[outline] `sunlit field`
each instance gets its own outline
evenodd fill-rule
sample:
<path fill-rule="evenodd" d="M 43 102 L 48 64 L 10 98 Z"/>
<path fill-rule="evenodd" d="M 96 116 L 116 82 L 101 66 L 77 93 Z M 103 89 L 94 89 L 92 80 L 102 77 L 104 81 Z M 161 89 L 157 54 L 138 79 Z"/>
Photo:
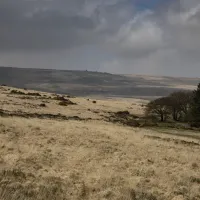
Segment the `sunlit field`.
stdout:
<path fill-rule="evenodd" d="M 11 88 L 4 86 L 0 87 L 0 200 L 79 200 L 86 199 L 101 200 L 200 200 L 200 134 L 195 131 L 152 128 L 123 124 L 116 120 L 111 119 L 118 111 L 129 111 L 131 116 L 143 117 L 145 104 L 149 101 L 134 99 L 101 99 L 79 98 L 65 95 L 61 96 L 48 93 Z"/>

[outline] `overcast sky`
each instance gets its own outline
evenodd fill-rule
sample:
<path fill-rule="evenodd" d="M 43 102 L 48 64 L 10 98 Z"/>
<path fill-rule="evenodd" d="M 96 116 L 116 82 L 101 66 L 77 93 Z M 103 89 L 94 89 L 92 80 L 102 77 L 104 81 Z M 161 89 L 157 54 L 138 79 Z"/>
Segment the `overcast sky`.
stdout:
<path fill-rule="evenodd" d="M 0 65 L 33 68 L 46 68 L 103 71 L 114 73 L 148 74 L 155 75 L 189 76 L 200 77 L 200 0 L 0 0 Z"/>

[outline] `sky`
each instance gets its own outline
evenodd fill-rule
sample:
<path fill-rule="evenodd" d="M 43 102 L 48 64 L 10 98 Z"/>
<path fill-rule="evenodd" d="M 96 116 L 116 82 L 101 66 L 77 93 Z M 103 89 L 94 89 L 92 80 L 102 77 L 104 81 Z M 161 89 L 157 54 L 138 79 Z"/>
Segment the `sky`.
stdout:
<path fill-rule="evenodd" d="M 200 0 L 16 0 L 0 0 L 0 66 L 7 66 L 31 68 L 40 68 L 80 70 L 87 70 L 113 73 L 116 74 L 139 74 L 177 76 L 200 77 Z"/>

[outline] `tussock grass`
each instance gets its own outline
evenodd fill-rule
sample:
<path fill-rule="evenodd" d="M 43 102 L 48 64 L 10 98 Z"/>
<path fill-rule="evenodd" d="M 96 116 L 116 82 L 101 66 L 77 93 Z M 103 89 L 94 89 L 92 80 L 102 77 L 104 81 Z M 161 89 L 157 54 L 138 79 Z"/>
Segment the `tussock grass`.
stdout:
<path fill-rule="evenodd" d="M 199 182 L 200 174 L 199 166 L 200 160 L 200 141 L 196 132 L 185 133 L 177 134 L 172 130 L 169 129 L 164 133 L 157 130 L 144 129 L 139 127 L 135 128 L 116 123 L 106 122 L 105 116 L 110 116 L 108 112 L 112 113 L 116 113 L 120 111 L 127 110 L 122 117 L 140 116 L 142 113 L 142 108 L 138 103 L 130 109 L 129 108 L 132 102 L 98 100 L 98 104 L 92 104 L 85 99 L 81 98 L 74 98 L 73 101 L 78 105 L 66 107 L 64 110 L 55 100 L 49 100 L 48 107 L 30 107 L 29 104 L 38 105 L 41 103 L 41 99 L 20 99 L 0 93 L 0 109 L 9 113 L 29 113 L 29 118 L 14 115 L 12 116 L 8 115 L 0 118 L 0 200 L 80 200 L 85 199 L 104 200 L 108 199 L 113 200 L 200 200 L 200 186 Z M 32 117 L 35 112 L 40 116 L 65 116 L 68 120 L 57 119 L 45 117 L 42 118 Z M 83 118 L 91 118 L 91 120 L 84 120 L 80 121 L 78 117 Z M 71 116 L 77 116 L 77 118 L 72 120 Z M 194 138 L 186 136 L 194 134 Z M 171 131 L 175 134 L 167 134 Z M 6 101 L 12 103 L 7 105 Z M 52 94 L 44 94 L 49 96 Z"/>

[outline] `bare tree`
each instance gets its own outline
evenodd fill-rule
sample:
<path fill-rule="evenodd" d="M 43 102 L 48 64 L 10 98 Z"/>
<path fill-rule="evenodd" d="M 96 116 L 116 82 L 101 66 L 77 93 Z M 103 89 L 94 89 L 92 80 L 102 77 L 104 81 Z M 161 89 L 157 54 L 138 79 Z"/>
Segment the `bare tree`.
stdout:
<path fill-rule="evenodd" d="M 179 92 L 175 92 L 170 95 L 169 98 L 168 106 L 172 107 L 171 108 L 171 112 L 173 120 L 178 121 L 182 118 L 181 117 L 185 118 L 188 114 L 190 107 L 191 102 L 193 93 L 192 92 L 182 91 L 177 91 Z"/>
<path fill-rule="evenodd" d="M 154 116 L 159 117 L 161 122 L 167 121 L 166 120 L 168 117 L 170 113 L 169 101 L 170 101 L 169 97 L 164 97 L 154 100 L 147 104 L 146 109 L 146 115 L 149 116 Z"/>

